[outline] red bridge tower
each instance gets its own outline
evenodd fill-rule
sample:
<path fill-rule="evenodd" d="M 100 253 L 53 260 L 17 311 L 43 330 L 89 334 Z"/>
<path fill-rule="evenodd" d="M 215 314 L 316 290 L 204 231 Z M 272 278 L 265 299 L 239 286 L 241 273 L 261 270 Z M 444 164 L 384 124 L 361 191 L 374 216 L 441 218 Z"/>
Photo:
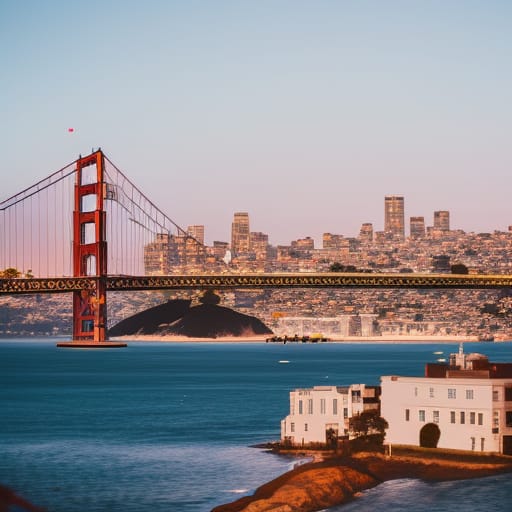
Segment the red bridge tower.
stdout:
<path fill-rule="evenodd" d="M 104 206 L 106 187 L 104 176 L 105 162 L 103 152 L 99 150 L 87 156 L 79 158 L 76 163 L 76 174 L 73 222 L 73 276 L 78 277 L 96 277 L 96 294 L 86 290 L 78 292 L 73 292 L 73 341 L 86 341 L 98 343 L 106 341 L 106 286 L 107 264 L 106 217 Z"/>

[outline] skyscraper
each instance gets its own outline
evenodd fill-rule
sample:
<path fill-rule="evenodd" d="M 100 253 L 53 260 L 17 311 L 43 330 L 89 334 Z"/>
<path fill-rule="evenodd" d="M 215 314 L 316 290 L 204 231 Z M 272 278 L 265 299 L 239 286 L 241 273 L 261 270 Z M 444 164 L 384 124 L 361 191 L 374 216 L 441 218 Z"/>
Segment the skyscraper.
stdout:
<path fill-rule="evenodd" d="M 449 231 L 450 229 L 449 211 L 434 211 L 434 229 L 442 231 Z"/>
<path fill-rule="evenodd" d="M 385 220 L 384 231 L 400 238 L 404 238 L 405 234 L 404 207 L 404 197 L 392 195 L 393 196 L 385 196 Z"/>
<path fill-rule="evenodd" d="M 410 238 L 416 239 L 425 237 L 425 225 L 424 216 L 418 217 L 410 217 Z"/>
<path fill-rule="evenodd" d="M 250 240 L 249 217 L 248 212 L 238 212 L 234 214 L 234 220 L 232 224 L 231 245 L 231 249 L 234 254 L 235 255 L 249 252 L 250 248 Z"/>

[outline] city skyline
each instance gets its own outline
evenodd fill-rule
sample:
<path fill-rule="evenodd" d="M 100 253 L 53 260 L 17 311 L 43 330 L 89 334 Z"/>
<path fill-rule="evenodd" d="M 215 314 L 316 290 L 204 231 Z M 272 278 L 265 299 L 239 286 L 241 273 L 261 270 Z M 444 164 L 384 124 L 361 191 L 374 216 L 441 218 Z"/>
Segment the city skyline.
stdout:
<path fill-rule="evenodd" d="M 50 0 L 42 3 L 34 0 L 23 3 L 5 2 L 0 6 L 0 63 L 7 72 L 0 86 L 2 172 L 10 178 L 3 189 L 6 198 L 95 148 L 101 148 L 163 210 L 182 227 L 208 222 L 205 242 L 229 240 L 232 212 L 249 211 L 255 231 L 271 229 L 272 244 L 281 244 L 308 234 L 318 242 L 323 231 L 357 236 L 361 222 L 375 222 L 382 217 L 381 197 L 388 192 L 407 197 L 406 218 L 424 216 L 431 211 L 450 209 L 452 225 L 471 233 L 507 228 L 512 218 L 508 192 L 512 185 L 509 127 L 512 110 L 511 32 L 512 4 L 503 1 L 475 2 L 315 2 L 168 2 L 153 0 L 148 3 Z"/>
<path fill-rule="evenodd" d="M 326 241 L 325 235 L 330 235 L 334 237 L 367 239 L 371 241 L 377 233 L 386 233 L 397 236 L 397 240 L 407 238 L 421 238 L 427 236 L 431 229 L 438 232 L 459 231 L 465 231 L 458 227 L 452 227 L 450 223 L 451 212 L 447 210 L 437 210 L 430 212 L 431 216 L 408 216 L 404 214 L 406 202 L 404 196 L 388 196 L 384 197 L 384 212 L 382 216 L 382 222 L 361 222 L 359 232 L 353 235 L 347 233 L 322 231 L 321 239 L 316 239 L 306 232 L 295 239 L 290 239 L 282 243 L 273 243 L 272 234 L 266 227 L 259 226 L 262 230 L 257 231 L 249 228 L 252 224 L 250 212 L 234 212 L 231 224 L 231 230 L 229 240 L 214 240 L 209 244 L 206 235 L 208 228 L 207 224 L 185 227 L 185 231 L 194 237 L 195 229 L 201 229 L 202 236 L 198 238 L 204 245 L 213 247 L 215 243 L 221 243 L 234 252 L 247 252 L 252 244 L 252 237 L 265 237 L 264 243 L 273 246 L 287 246 L 298 240 L 313 239 L 315 248 L 325 247 Z M 386 218 L 389 208 L 389 202 L 391 198 L 401 200 L 397 217 L 399 221 L 395 218 L 386 223 Z M 495 228 L 488 230 L 489 233 L 497 231 L 510 232 L 509 225 L 507 228 L 502 230 Z M 239 248 L 241 236 L 243 240 L 243 249 Z"/>

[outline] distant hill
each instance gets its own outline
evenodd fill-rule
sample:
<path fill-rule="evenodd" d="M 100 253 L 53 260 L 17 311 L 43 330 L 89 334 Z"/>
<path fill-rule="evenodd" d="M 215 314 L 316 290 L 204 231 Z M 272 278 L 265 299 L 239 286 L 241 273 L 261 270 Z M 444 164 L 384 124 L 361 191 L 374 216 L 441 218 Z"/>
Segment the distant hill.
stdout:
<path fill-rule="evenodd" d="M 211 304 L 204 304 L 190 308 L 190 300 L 170 300 L 168 302 L 136 314 L 120 322 L 109 330 L 109 336 L 122 336 L 139 334 L 154 335 L 171 335 L 186 336 L 192 338 L 215 338 L 223 336 L 233 336 L 237 337 L 269 334 L 273 332 L 256 317 L 239 313 L 229 308 Z"/>
<path fill-rule="evenodd" d="M 138 334 L 155 334 L 162 325 L 166 325 L 175 321 L 183 317 L 190 309 L 191 300 L 179 299 L 175 300 L 171 300 L 133 315 L 121 321 L 109 329 L 108 336 L 120 336 Z"/>

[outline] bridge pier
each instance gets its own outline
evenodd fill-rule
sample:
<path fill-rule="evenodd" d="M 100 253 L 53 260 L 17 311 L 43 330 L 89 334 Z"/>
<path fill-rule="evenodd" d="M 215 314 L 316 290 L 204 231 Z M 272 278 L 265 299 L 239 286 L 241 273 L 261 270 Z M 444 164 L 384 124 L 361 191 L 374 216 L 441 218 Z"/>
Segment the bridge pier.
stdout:
<path fill-rule="evenodd" d="M 63 342 L 59 342 L 55 345 L 58 347 L 67 348 L 118 348 L 127 347 L 127 342 L 107 341 L 103 341 L 99 342 L 95 341 L 91 341 L 75 340 L 76 341 Z"/>

